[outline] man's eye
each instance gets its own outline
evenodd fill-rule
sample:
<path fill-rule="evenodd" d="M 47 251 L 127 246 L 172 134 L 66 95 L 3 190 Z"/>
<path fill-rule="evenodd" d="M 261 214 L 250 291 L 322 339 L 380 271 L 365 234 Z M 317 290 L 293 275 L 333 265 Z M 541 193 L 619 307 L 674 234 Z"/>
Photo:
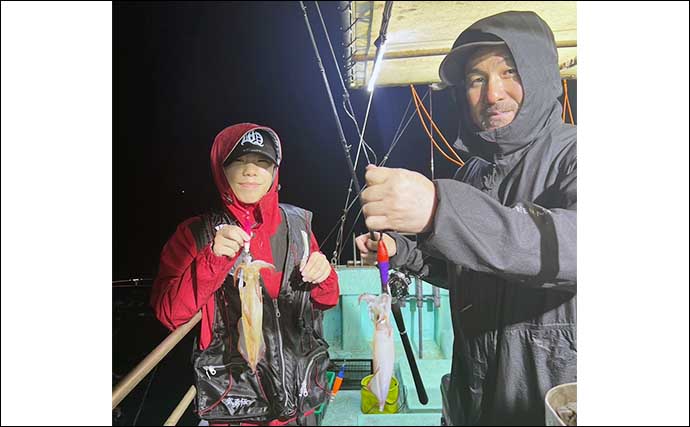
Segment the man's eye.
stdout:
<path fill-rule="evenodd" d="M 507 74 L 513 76 L 513 75 L 517 75 L 517 70 L 513 68 L 506 70 L 506 72 Z"/>
<path fill-rule="evenodd" d="M 473 77 L 468 80 L 468 86 L 475 86 L 480 84 L 485 80 L 481 77 Z"/>

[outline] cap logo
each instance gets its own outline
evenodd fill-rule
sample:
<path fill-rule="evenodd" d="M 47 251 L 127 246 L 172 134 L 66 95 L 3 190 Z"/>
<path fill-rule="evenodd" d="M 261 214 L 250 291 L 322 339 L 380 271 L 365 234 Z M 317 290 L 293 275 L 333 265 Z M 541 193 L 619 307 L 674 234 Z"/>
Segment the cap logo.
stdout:
<path fill-rule="evenodd" d="M 247 143 L 261 147 L 264 147 L 263 137 L 262 136 L 259 132 L 255 131 L 252 131 L 248 133 L 241 139 L 240 144 L 242 147 L 246 143 Z"/>

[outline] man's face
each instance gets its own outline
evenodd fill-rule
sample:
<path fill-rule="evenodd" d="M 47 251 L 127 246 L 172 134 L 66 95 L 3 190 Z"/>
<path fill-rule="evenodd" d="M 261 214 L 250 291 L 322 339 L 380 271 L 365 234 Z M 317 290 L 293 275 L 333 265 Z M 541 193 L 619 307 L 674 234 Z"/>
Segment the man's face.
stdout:
<path fill-rule="evenodd" d="M 231 163 L 224 167 L 224 172 L 227 180 L 234 193 L 241 202 L 251 204 L 258 202 L 269 190 L 272 183 L 275 166 L 271 160 L 261 154 L 249 153 L 234 159 Z"/>
<path fill-rule="evenodd" d="M 481 48 L 470 57 L 465 67 L 465 80 L 466 98 L 469 104 L 471 117 L 476 126 L 483 130 L 490 130 L 506 126 L 514 120 L 523 101 L 523 88 L 512 56 L 506 46 Z"/>

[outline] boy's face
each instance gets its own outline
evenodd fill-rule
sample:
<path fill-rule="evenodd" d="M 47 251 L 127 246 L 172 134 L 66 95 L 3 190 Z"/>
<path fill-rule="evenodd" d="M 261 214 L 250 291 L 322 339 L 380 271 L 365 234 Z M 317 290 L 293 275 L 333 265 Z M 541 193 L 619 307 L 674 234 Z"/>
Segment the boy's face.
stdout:
<path fill-rule="evenodd" d="M 258 202 L 268 191 L 272 184 L 275 166 L 271 160 L 261 154 L 249 153 L 236 158 L 223 168 L 227 180 L 234 193 L 241 202 L 251 204 Z"/>

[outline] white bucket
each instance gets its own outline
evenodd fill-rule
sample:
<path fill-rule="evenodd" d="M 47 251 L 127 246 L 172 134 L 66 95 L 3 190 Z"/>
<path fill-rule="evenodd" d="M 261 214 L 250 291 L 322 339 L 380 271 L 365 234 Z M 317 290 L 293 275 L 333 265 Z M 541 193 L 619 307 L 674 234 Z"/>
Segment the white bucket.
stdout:
<path fill-rule="evenodd" d="M 558 416 L 557 409 L 564 406 L 568 403 L 577 401 L 577 394 L 576 383 L 566 383 L 553 387 L 546 393 L 545 400 L 545 426 L 566 426 L 566 423 Z"/>

